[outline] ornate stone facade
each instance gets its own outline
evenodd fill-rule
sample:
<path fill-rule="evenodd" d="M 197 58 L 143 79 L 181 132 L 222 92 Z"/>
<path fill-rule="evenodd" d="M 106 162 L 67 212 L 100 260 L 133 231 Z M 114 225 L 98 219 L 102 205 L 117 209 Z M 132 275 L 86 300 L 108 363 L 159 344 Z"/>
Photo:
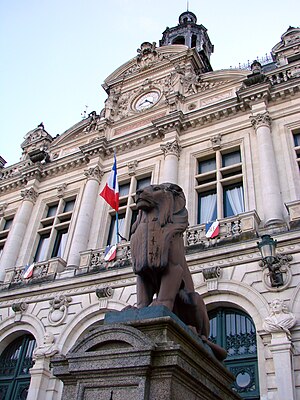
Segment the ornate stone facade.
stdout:
<path fill-rule="evenodd" d="M 119 311 L 136 303 L 136 278 L 133 274 L 129 241 L 130 229 L 136 218 L 135 192 L 149 184 L 176 183 L 182 187 L 187 201 L 189 224 L 184 240 L 187 262 L 196 290 L 205 301 L 212 322 L 212 333 L 222 334 L 218 318 L 242 322 L 228 338 L 229 362 L 227 366 L 237 378 L 235 389 L 248 398 L 280 400 L 284 399 L 295 400 L 300 396 L 299 348 L 300 344 L 300 241 L 299 237 L 300 215 L 300 133 L 299 28 L 290 28 L 272 50 L 274 61 L 258 70 L 231 70 L 210 71 L 209 58 L 213 49 L 204 26 L 197 25 L 192 13 L 183 13 L 179 25 L 166 31 L 160 46 L 147 42 L 142 43 L 137 55 L 128 53 L 130 60 L 107 77 L 103 85 L 108 97 L 99 114 L 93 113 L 59 136 L 52 138 L 41 125 L 28 133 L 21 145 L 23 156 L 20 162 L 6 167 L 1 163 L 0 176 L 0 356 L 18 336 L 35 341 L 34 362 L 27 380 L 30 400 L 61 400 L 63 383 L 54 376 L 49 364 L 53 353 L 63 358 L 88 334 L 99 328 L 107 311 Z M 118 244 L 115 259 L 109 261 L 105 255 L 106 246 L 115 240 L 115 213 L 99 195 L 106 182 L 112 166 L 114 151 L 117 159 L 120 190 L 119 224 L 122 238 Z M 259 237 L 267 234 L 277 240 L 276 260 L 283 278 L 283 285 L 271 286 L 269 273 L 275 264 L 266 265 L 262 261 L 257 245 Z M 207 222 L 218 221 L 218 233 L 213 237 L 207 238 Z M 279 313 L 269 310 L 275 299 L 286 306 Z M 198 54 L 197 48 L 207 42 L 206 58 Z M 247 374 L 249 381 L 244 388 L 238 387 L 239 379 Z M 33 275 L 24 278 L 24 270 L 27 265 L 33 265 Z M 196 50 L 191 47 L 193 32 L 188 36 L 189 24 L 194 30 Z M 184 36 L 184 42 L 177 43 L 172 40 Z M 205 42 L 198 42 L 198 32 Z"/>

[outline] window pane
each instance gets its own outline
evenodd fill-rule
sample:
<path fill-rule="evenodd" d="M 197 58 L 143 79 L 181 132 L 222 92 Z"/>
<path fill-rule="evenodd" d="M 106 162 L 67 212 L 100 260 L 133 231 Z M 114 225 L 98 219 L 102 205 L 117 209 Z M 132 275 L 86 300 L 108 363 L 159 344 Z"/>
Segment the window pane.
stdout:
<path fill-rule="evenodd" d="M 209 192 L 199 193 L 198 196 L 198 223 L 205 223 L 216 220 L 217 216 L 217 198 L 216 191 L 211 191 Z"/>
<path fill-rule="evenodd" d="M 11 228 L 13 222 L 13 218 L 9 218 L 5 220 L 5 222 L 3 230 L 7 230 Z"/>
<path fill-rule="evenodd" d="M 215 158 L 211 158 L 211 159 L 200 161 L 199 160 L 198 167 L 198 173 L 201 174 L 212 171 L 216 170 L 216 162 Z"/>
<path fill-rule="evenodd" d="M 112 216 L 111 217 L 111 222 L 110 226 L 108 239 L 107 244 L 110 245 L 114 244 L 117 242 L 116 225 L 116 216 L 114 215 Z M 119 233 L 123 238 L 125 234 L 124 230 L 125 226 L 125 214 L 119 214 L 118 218 L 119 224 Z M 122 239 L 120 236 L 118 241 L 119 241 Z"/>
<path fill-rule="evenodd" d="M 224 154 L 222 156 L 222 166 L 225 167 L 232 165 L 237 164 L 241 162 L 241 158 L 240 151 L 235 151 L 235 152 Z"/>
<path fill-rule="evenodd" d="M 57 211 L 58 204 L 53 205 L 49 206 L 48 207 L 48 211 L 46 217 L 46 218 L 55 216 Z"/>
<path fill-rule="evenodd" d="M 68 229 L 64 229 L 57 232 L 57 234 L 53 250 L 52 255 L 52 257 L 62 257 L 64 252 L 67 240 Z"/>
<path fill-rule="evenodd" d="M 224 217 L 228 217 L 231 216 L 236 215 L 245 211 L 244 208 L 244 204 L 243 189 L 242 184 L 237 184 L 237 185 L 225 187 L 224 190 Z"/>
<path fill-rule="evenodd" d="M 300 146 L 300 132 L 299 134 L 295 134 L 293 135 L 294 139 L 294 143 L 296 147 Z"/>
<path fill-rule="evenodd" d="M 63 212 L 68 212 L 73 210 L 75 202 L 75 199 L 67 201 L 66 200 Z"/>
<path fill-rule="evenodd" d="M 42 235 L 40 235 L 40 239 L 38 245 L 36 253 L 34 257 L 34 261 L 37 262 L 43 261 L 46 260 L 48 247 L 49 245 L 50 237 L 50 233 Z"/>
<path fill-rule="evenodd" d="M 127 184 L 123 184 L 119 185 L 119 195 L 120 197 L 125 196 L 129 194 L 130 184 L 131 183 L 125 183 Z"/>
<path fill-rule="evenodd" d="M 145 187 L 150 185 L 151 183 L 151 177 L 147 177 L 139 179 L 138 178 L 137 183 L 136 190 L 139 190 L 145 188 Z"/>

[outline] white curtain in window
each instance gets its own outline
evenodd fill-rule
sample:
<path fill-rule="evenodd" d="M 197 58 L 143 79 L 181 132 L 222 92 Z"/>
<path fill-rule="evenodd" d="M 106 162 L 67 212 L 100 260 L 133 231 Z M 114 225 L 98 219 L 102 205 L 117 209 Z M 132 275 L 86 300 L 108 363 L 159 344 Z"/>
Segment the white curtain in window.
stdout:
<path fill-rule="evenodd" d="M 207 195 L 200 198 L 201 203 L 200 204 L 200 223 L 206 223 L 213 220 L 213 217 L 215 213 L 217 201 L 217 197 L 216 193 L 212 193 Z"/>
<path fill-rule="evenodd" d="M 231 207 L 233 211 L 234 215 L 244 212 L 244 205 L 243 190 L 243 186 L 239 186 L 234 188 L 226 190 L 226 194 L 228 198 Z"/>
<path fill-rule="evenodd" d="M 119 221 L 118 219 L 119 229 L 119 234 L 123 237 L 125 237 L 125 217 L 119 215 Z M 116 236 L 116 221 L 115 219 L 112 221 L 113 225 L 113 230 L 111 239 L 111 243 L 108 243 L 111 245 L 116 244 L 117 239 Z M 120 238 L 119 236 L 119 240 L 120 242 Z"/>

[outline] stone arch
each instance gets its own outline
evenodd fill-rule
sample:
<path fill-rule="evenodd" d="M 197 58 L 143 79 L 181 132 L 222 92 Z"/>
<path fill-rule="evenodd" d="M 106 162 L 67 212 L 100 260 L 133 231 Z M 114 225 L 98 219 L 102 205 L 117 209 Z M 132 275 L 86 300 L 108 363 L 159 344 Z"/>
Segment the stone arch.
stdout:
<path fill-rule="evenodd" d="M 0 324 L 0 354 L 12 340 L 23 334 L 29 333 L 33 335 L 36 340 L 37 346 L 42 345 L 45 332 L 44 327 L 40 320 L 34 316 L 29 314 L 23 314 L 20 321 L 16 321 L 14 316 L 4 319 Z"/>
<path fill-rule="evenodd" d="M 204 301 L 207 306 L 211 305 L 230 306 L 241 309 L 251 317 L 255 325 L 257 334 L 257 349 L 258 365 L 260 365 L 259 371 L 260 393 L 267 393 L 267 375 L 265 358 L 264 353 L 264 346 L 262 338 L 260 334 L 263 329 L 262 325 L 264 318 L 268 316 L 269 312 L 269 308 L 267 300 L 257 291 L 248 285 L 244 283 L 236 281 L 223 280 L 218 283 L 218 288 L 216 292 L 208 292 L 206 284 L 204 283 L 197 287 L 196 291 L 202 296 Z"/>
<path fill-rule="evenodd" d="M 289 307 L 289 311 L 293 313 L 298 321 L 300 318 L 300 282 L 294 290 L 290 300 Z"/>
<path fill-rule="evenodd" d="M 120 311 L 127 305 L 125 302 L 117 301 L 112 299 L 107 301 L 107 304 L 105 308 L 100 308 L 99 303 L 94 304 L 82 310 L 66 327 L 59 337 L 57 341 L 58 348 L 60 349 L 61 354 L 66 354 L 75 344 L 78 339 L 82 333 L 92 325 L 104 318 L 106 312 L 111 311 Z"/>
<path fill-rule="evenodd" d="M 218 283 L 218 288 L 217 292 L 208 292 L 207 287 L 205 283 L 197 287 L 196 290 L 202 297 L 207 306 L 219 303 L 226 303 L 242 309 L 247 313 L 248 313 L 254 322 L 257 331 L 262 330 L 263 319 L 268 316 L 268 309 L 269 309 L 267 300 L 257 291 L 245 283 L 230 280 L 223 280 Z"/>

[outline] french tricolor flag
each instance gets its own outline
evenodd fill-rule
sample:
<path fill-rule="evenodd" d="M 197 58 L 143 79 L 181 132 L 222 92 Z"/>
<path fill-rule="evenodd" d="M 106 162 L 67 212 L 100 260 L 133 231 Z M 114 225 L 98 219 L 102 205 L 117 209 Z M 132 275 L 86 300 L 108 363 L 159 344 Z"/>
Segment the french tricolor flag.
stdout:
<path fill-rule="evenodd" d="M 220 229 L 219 226 L 219 221 L 217 220 L 213 221 L 215 222 L 210 222 L 206 224 L 206 233 L 205 237 L 211 239 L 217 237 L 219 234 Z"/>
<path fill-rule="evenodd" d="M 104 259 L 106 261 L 112 261 L 116 258 L 117 246 L 118 245 L 113 245 L 111 246 L 107 246 L 105 250 Z"/>
<path fill-rule="evenodd" d="M 117 175 L 117 170 L 116 155 L 114 155 L 114 161 L 112 169 L 108 178 L 108 180 L 104 188 L 100 194 L 100 196 L 104 198 L 104 199 L 114 210 L 118 211 L 119 203 L 119 189 Z"/>
<path fill-rule="evenodd" d="M 34 264 L 33 262 L 31 265 L 26 265 L 25 269 L 24 267 L 23 275 L 23 279 L 27 279 L 31 278 L 33 274 Z"/>

